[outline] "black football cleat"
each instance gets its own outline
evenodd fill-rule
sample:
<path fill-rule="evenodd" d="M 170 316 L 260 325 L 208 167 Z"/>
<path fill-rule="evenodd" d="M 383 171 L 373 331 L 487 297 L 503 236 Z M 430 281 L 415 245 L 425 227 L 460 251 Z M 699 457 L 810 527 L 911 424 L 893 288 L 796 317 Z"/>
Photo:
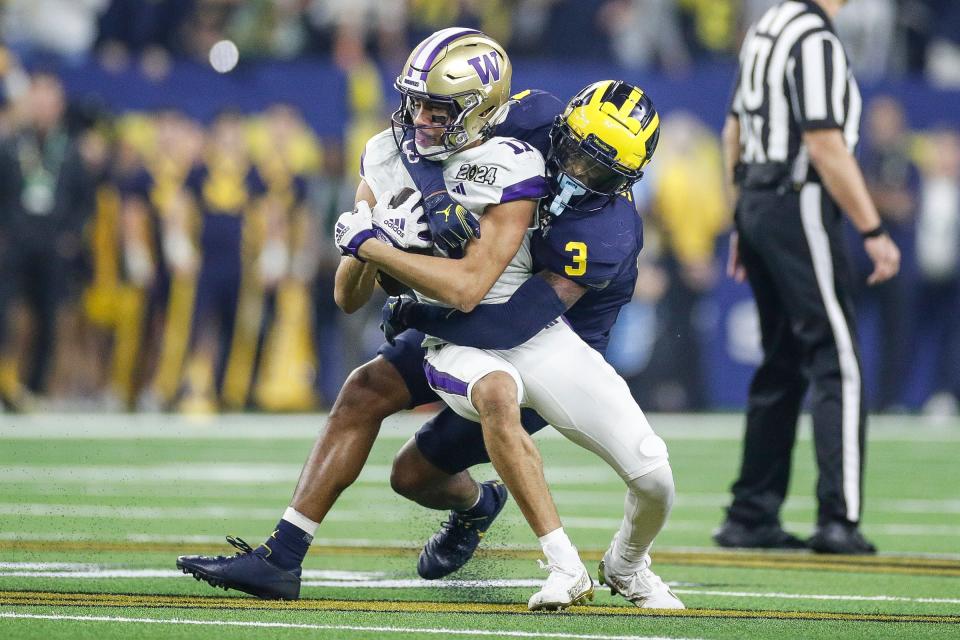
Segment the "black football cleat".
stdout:
<path fill-rule="evenodd" d="M 872 543 L 865 539 L 857 526 L 839 522 L 833 522 L 818 527 L 807 543 L 810 549 L 818 553 L 832 554 L 865 555 L 876 554 L 876 548 Z"/>
<path fill-rule="evenodd" d="M 787 532 L 778 524 L 754 526 L 748 526 L 735 520 L 727 519 L 722 524 L 712 535 L 713 540 L 721 547 L 732 548 L 787 549 L 804 549 L 808 546 L 803 540 Z"/>
<path fill-rule="evenodd" d="M 227 536 L 227 541 L 239 550 L 235 556 L 179 556 L 175 565 L 186 574 L 192 574 L 196 580 L 203 580 L 212 586 L 227 590 L 232 588 L 263 599 L 278 600 L 298 600 L 301 583 L 301 571 L 299 567 L 294 571 L 284 570 L 269 561 L 266 556 L 256 552 L 242 539 Z"/>
<path fill-rule="evenodd" d="M 469 561 L 484 535 L 503 508 L 508 498 L 508 492 L 502 484 L 496 481 L 490 481 L 482 484 L 491 486 L 495 493 L 495 506 L 491 512 L 485 515 L 466 517 L 461 513 L 452 510 L 447 521 L 441 524 L 441 529 L 428 540 L 420 554 L 417 569 L 419 575 L 426 580 L 438 579 L 457 571 Z"/>

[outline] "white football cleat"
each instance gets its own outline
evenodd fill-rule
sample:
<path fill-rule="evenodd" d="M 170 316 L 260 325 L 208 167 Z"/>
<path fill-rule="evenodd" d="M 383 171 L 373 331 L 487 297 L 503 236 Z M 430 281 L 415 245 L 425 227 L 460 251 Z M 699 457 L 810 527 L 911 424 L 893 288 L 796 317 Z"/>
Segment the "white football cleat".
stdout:
<path fill-rule="evenodd" d="M 594 596 L 594 587 L 593 582 L 582 562 L 576 568 L 563 568 L 554 564 L 547 565 L 538 559 L 540 567 L 549 571 L 549 575 L 542 589 L 533 595 L 528 602 L 528 608 L 532 611 L 544 610 L 557 611 L 593 600 Z"/>
<path fill-rule="evenodd" d="M 659 609 L 685 609 L 684 605 L 663 581 L 649 567 L 649 557 L 647 557 L 644 568 L 632 574 L 617 574 L 610 570 L 610 550 L 608 550 L 601 561 L 598 570 L 600 584 L 609 586 L 612 595 L 619 594 L 640 608 Z"/>

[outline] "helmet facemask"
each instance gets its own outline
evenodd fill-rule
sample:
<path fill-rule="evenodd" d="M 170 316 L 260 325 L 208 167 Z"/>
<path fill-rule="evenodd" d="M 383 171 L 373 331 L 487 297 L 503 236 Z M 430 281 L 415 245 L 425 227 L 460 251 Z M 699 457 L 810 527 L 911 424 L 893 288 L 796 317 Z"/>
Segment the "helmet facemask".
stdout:
<path fill-rule="evenodd" d="M 631 169 L 616 161 L 616 150 L 592 134 L 579 138 L 562 117 L 557 117 L 550 134 L 551 146 L 546 163 L 554 196 L 550 204 L 550 212 L 557 216 L 566 208 L 580 212 L 593 212 L 603 208 L 618 195 L 631 189 L 643 176 L 642 169 Z"/>
<path fill-rule="evenodd" d="M 473 141 L 465 127 L 465 121 L 481 103 L 482 99 L 473 91 L 451 96 L 439 96 L 416 92 L 395 82 L 395 86 L 402 96 L 399 108 L 391 115 L 391 124 L 395 141 L 400 145 L 407 143 L 407 151 L 414 151 L 418 157 L 434 160 L 443 160 L 465 147 Z M 419 108 L 445 109 L 444 121 L 433 124 L 413 124 Z M 438 140 L 439 144 L 424 146 L 416 135 L 418 131 L 434 132 L 438 130 L 444 131 Z M 433 119 L 437 120 L 438 116 L 434 114 Z M 482 132 L 481 139 L 487 132 Z M 412 144 L 406 142 L 412 140 Z"/>

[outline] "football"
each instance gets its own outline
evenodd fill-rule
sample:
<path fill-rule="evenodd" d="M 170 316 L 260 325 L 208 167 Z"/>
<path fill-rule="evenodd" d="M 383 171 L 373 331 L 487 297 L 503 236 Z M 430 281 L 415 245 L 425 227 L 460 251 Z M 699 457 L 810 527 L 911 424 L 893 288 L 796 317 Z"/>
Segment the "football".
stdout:
<path fill-rule="evenodd" d="M 415 189 L 408 187 L 403 187 L 392 197 L 388 204 L 388 208 L 395 208 L 401 203 L 405 201 L 415 190 Z M 418 204 L 422 205 L 422 201 Z"/>
<path fill-rule="evenodd" d="M 391 296 L 397 296 L 410 291 L 409 287 L 390 275 L 379 270 L 376 275 L 377 282 L 386 293 Z M 390 200 L 388 204 L 389 208 L 394 208 L 398 205 L 406 200 L 415 190 L 409 187 L 404 187 L 395 194 Z M 411 253 L 417 253 L 423 255 L 432 255 L 432 249 L 415 249 L 411 248 L 404 250 Z"/>

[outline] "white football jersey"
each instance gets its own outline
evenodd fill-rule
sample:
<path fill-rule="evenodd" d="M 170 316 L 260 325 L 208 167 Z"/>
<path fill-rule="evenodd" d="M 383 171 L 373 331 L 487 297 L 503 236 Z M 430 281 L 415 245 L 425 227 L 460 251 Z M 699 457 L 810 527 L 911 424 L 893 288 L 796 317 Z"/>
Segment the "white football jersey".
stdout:
<path fill-rule="evenodd" d="M 478 218 L 483 215 L 488 206 L 525 198 L 539 197 L 545 183 L 545 166 L 543 157 L 534 147 L 512 138 L 493 137 L 478 146 L 459 152 L 442 161 L 444 177 L 448 192 L 458 202 Z M 387 129 L 370 139 L 366 145 L 361 163 L 361 175 L 378 199 L 387 189 L 396 192 L 404 187 L 417 188 L 403 163 L 391 130 Z M 483 298 L 482 303 L 504 303 L 520 285 L 532 275 L 533 265 L 528 232 L 516 254 L 499 278 Z M 447 305 L 417 293 L 418 298 L 424 302 L 441 306 Z M 411 154 L 419 162 L 425 161 Z"/>

